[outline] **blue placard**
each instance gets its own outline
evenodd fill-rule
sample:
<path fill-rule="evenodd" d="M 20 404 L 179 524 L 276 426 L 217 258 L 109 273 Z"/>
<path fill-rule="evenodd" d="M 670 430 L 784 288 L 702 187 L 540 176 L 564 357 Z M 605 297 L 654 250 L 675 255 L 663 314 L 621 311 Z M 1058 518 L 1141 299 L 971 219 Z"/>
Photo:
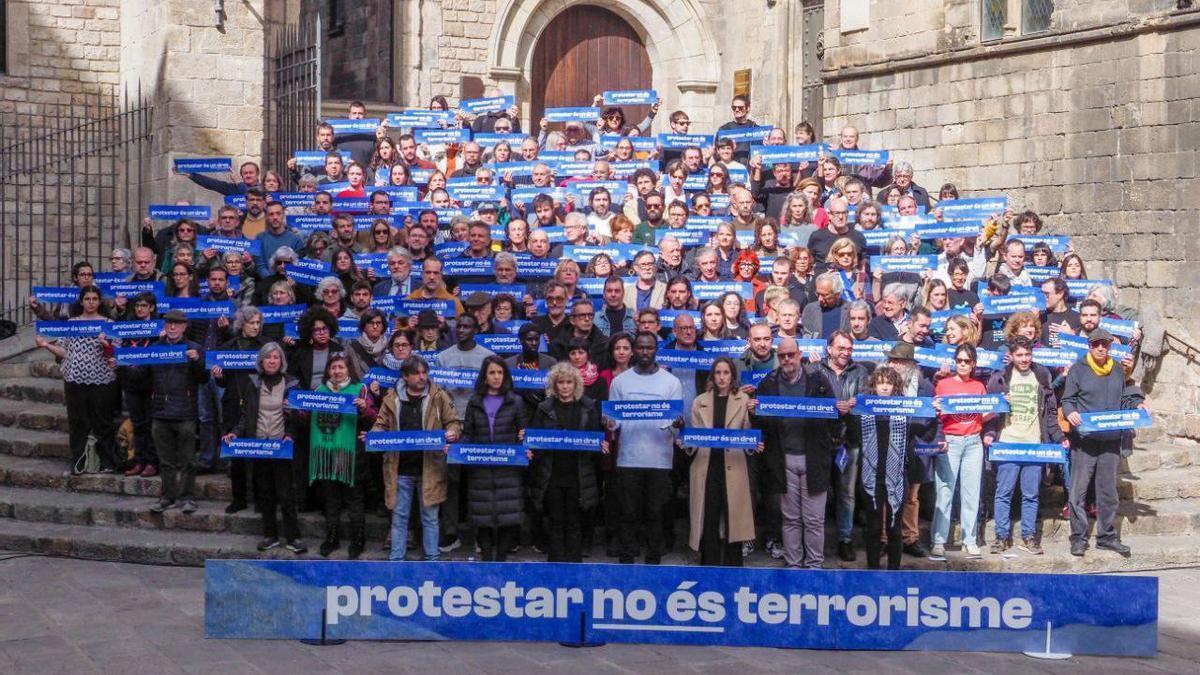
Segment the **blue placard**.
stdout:
<path fill-rule="evenodd" d="M 236 252 L 247 253 L 251 251 L 255 242 L 251 239 L 210 235 L 198 235 L 196 241 L 196 249 L 201 251 L 208 250 L 215 250 L 223 253 L 230 252 Z"/>
<path fill-rule="evenodd" d="M 126 366 L 159 365 L 186 363 L 188 359 L 186 353 L 188 348 L 186 344 L 179 344 L 175 345 L 153 345 L 145 347 L 118 347 L 113 350 L 117 365 Z"/>
<path fill-rule="evenodd" d="M 648 248 L 640 244 L 610 244 L 601 246 L 588 246 L 569 245 L 564 247 L 563 256 L 585 264 L 597 255 L 602 253 L 608 255 L 616 265 L 628 262 L 639 252 Z"/>
<path fill-rule="evenodd" d="M 512 147 L 517 148 L 528 137 L 524 134 L 518 133 L 474 133 L 471 139 L 485 149 L 491 148 L 502 142 L 506 142 Z"/>
<path fill-rule="evenodd" d="M 109 323 L 104 332 L 109 336 L 122 339 L 158 338 L 165 329 L 165 322 L 161 320 L 148 320 L 140 321 L 134 320 L 132 321 L 121 321 Z"/>
<path fill-rule="evenodd" d="M 334 151 L 313 150 L 309 151 L 294 151 L 293 158 L 300 167 L 324 167 L 327 156 L 332 152 L 336 152 L 341 156 L 344 165 L 348 164 L 352 159 L 351 153 L 347 151 Z M 324 185 L 319 187 L 324 190 Z"/>
<path fill-rule="evenodd" d="M 636 136 L 630 136 L 608 133 L 600 135 L 599 144 L 601 148 L 612 149 L 622 140 L 628 140 L 636 152 L 643 152 L 650 153 L 655 151 L 658 146 L 658 140 L 656 137 Z"/>
<path fill-rule="evenodd" d="M 1082 354 L 1078 350 L 1063 348 L 1033 347 L 1033 361 L 1048 368 L 1068 368 L 1082 358 Z"/>
<path fill-rule="evenodd" d="M 870 257 L 870 265 L 872 270 L 877 270 L 885 273 L 900 272 L 920 273 L 924 271 L 937 269 L 937 255 L 878 255 Z"/>
<path fill-rule="evenodd" d="M 686 428 L 681 431 L 680 443 L 685 446 L 709 448 L 732 449 L 744 449 L 755 450 L 762 441 L 762 431 L 755 429 L 720 429 L 698 428 Z"/>
<path fill-rule="evenodd" d="M 447 459 L 448 463 L 475 466 L 528 466 L 528 460 L 525 447 L 521 445 L 488 445 L 466 444 L 452 444 Z"/>
<path fill-rule="evenodd" d="M 528 449 L 539 450 L 588 451 L 600 452 L 605 435 L 603 431 L 574 431 L 551 429 L 527 428 L 525 432 L 524 444 Z"/>
<path fill-rule="evenodd" d="M 289 460 L 293 458 L 293 441 L 289 439 L 269 439 L 235 438 L 229 441 L 221 440 L 220 458 Z"/>
<path fill-rule="evenodd" d="M 549 278 L 553 276 L 557 267 L 561 262 L 560 259 L 549 258 L 535 259 L 525 255 L 517 256 L 517 272 L 519 277 L 526 278 Z"/>
<path fill-rule="evenodd" d="M 701 348 L 714 356 L 722 356 L 737 357 L 745 353 L 748 348 L 748 344 L 746 340 L 734 339 L 727 339 L 723 340 L 703 340 L 698 343 Z"/>
<path fill-rule="evenodd" d="M 771 165 L 779 163 L 791 163 L 814 162 L 818 160 L 822 151 L 822 146 L 814 144 L 802 146 L 779 145 L 755 147 L 752 154 L 759 157 L 765 165 Z"/>
<path fill-rule="evenodd" d="M 917 231 L 921 239 L 926 240 L 953 238 L 967 238 L 980 236 L 983 225 L 982 221 L 976 220 L 946 220 L 933 222 L 921 222 L 917 227 Z"/>
<path fill-rule="evenodd" d="M 868 415 L 877 416 L 881 415 L 915 417 L 920 418 L 932 418 L 937 416 L 932 404 L 933 398 L 927 397 L 875 396 L 859 395 L 851 412 L 857 415 Z"/>
<path fill-rule="evenodd" d="M 945 453 L 945 443 L 926 443 L 918 442 L 914 444 L 914 454 L 920 457 L 936 457 Z"/>
<path fill-rule="evenodd" d="M 888 163 L 890 156 L 889 151 L 883 150 L 876 150 L 846 149 L 838 148 L 830 151 L 831 155 L 837 158 L 843 167 L 847 165 L 867 165 L 882 166 Z"/>
<path fill-rule="evenodd" d="M 914 347 L 914 359 L 919 366 L 927 368 L 938 369 L 945 367 L 953 369 L 954 365 L 954 347 L 950 345 L 938 343 L 930 347 Z"/>
<path fill-rule="evenodd" d="M 594 107 L 551 107 L 544 110 L 543 117 L 548 121 L 552 123 L 580 122 L 583 123 L 596 122 L 599 118 L 601 111 Z"/>
<path fill-rule="evenodd" d="M 478 369 L 433 367 L 429 370 L 429 379 L 440 386 L 448 388 L 474 388 L 478 375 Z"/>
<path fill-rule="evenodd" d="M 1109 317 L 1102 317 L 1099 321 L 1099 327 L 1106 330 L 1115 336 L 1127 339 L 1132 339 L 1138 327 L 1138 322 L 1131 320 L 1125 320 Z"/>
<path fill-rule="evenodd" d="M 771 126 L 756 126 L 752 127 L 739 127 L 717 131 L 715 135 L 715 139 L 729 139 L 739 144 L 743 143 L 758 144 L 763 143 L 774 128 Z"/>
<path fill-rule="evenodd" d="M 1006 352 L 981 349 L 977 349 L 976 367 L 980 369 L 997 370 L 1003 367 Z"/>
<path fill-rule="evenodd" d="M 188 219 L 196 221 L 208 221 L 211 217 L 211 207 L 202 205 L 188 205 L 184 206 L 164 204 L 150 204 L 148 208 L 148 217 L 153 220 L 171 220 Z"/>
<path fill-rule="evenodd" d="M 660 100 L 658 94 L 654 89 L 642 89 L 640 90 L 611 90 L 602 92 L 602 97 L 604 105 L 652 105 Z"/>
<path fill-rule="evenodd" d="M 448 191 L 454 200 L 465 203 L 469 202 L 490 201 L 496 201 L 504 197 L 504 190 L 498 186 L 492 185 L 473 184 L 468 186 L 456 186 L 448 188 Z"/>
<path fill-rule="evenodd" d="M 525 292 L 525 286 L 518 284 L 505 285 L 503 284 L 460 284 L 459 289 L 462 297 L 468 297 L 471 293 L 480 292 L 484 293 L 492 297 L 502 294 L 508 294 L 518 298 L 522 298 Z"/>
<path fill-rule="evenodd" d="M 867 341 L 856 341 L 853 346 L 852 357 L 856 360 L 862 361 L 881 362 L 887 360 L 887 353 L 896 345 L 896 341 L 882 341 L 871 340 Z"/>
<path fill-rule="evenodd" d="M 687 228 L 660 228 L 653 231 L 655 244 L 660 245 L 667 236 L 674 237 L 682 247 L 696 247 L 707 243 L 711 237 L 711 233 L 701 230 L 695 230 Z"/>
<path fill-rule="evenodd" d="M 435 311 L 440 317 L 452 318 L 456 316 L 456 306 L 454 300 L 418 299 L 407 300 L 401 299 L 396 301 L 391 313 L 404 316 L 414 316 L 421 311 L 429 309 Z"/>
<path fill-rule="evenodd" d="M 730 281 L 708 282 L 696 281 L 692 284 L 693 296 L 699 300 L 707 300 L 716 299 L 727 292 L 734 292 L 744 299 L 753 297 L 752 286 L 751 282 L 736 282 Z"/>
<path fill-rule="evenodd" d="M 35 324 L 35 331 L 39 336 L 51 338 L 87 338 L 96 337 L 108 331 L 110 323 L 105 320 L 46 321 L 38 320 Z"/>
<path fill-rule="evenodd" d="M 382 252 L 372 253 L 353 253 L 352 256 L 354 263 L 361 271 L 373 270 L 378 278 L 385 278 L 389 276 L 389 269 L 387 263 L 387 253 Z"/>
<path fill-rule="evenodd" d="M 1027 251 L 1031 251 L 1034 245 L 1038 243 L 1044 243 L 1048 245 L 1053 253 L 1060 256 L 1068 251 L 1070 247 L 1070 237 L 1065 235 L 1019 235 L 1015 234 L 1008 237 L 1011 240 L 1018 240 L 1024 243 Z"/>
<path fill-rule="evenodd" d="M 101 285 L 115 283 L 124 281 L 132 276 L 130 272 L 94 272 L 93 281 L 96 285 Z"/>
<path fill-rule="evenodd" d="M 1025 265 L 1023 269 L 1029 276 L 1032 281 L 1038 284 L 1050 279 L 1059 277 L 1061 273 L 1059 268 L 1054 266 L 1045 266 Z"/>
<path fill-rule="evenodd" d="M 258 307 L 263 317 L 263 324 L 282 323 L 289 323 L 295 321 L 307 310 L 308 306 L 304 304 L 293 304 L 291 305 L 271 305 Z"/>
<path fill-rule="evenodd" d="M 318 270 L 311 267 L 299 265 L 295 263 L 290 263 L 284 265 L 284 272 L 287 277 L 293 281 L 299 284 L 315 287 L 324 279 L 333 275 L 329 269 Z"/>
<path fill-rule="evenodd" d="M 1081 423 L 1078 428 L 1079 432 L 1088 433 L 1145 428 L 1151 427 L 1153 423 L 1151 416 L 1147 410 L 1140 408 L 1135 409 L 1112 411 L 1100 411 L 1080 413 Z"/>
<path fill-rule="evenodd" d="M 313 412 L 349 414 L 354 414 L 358 411 L 354 395 L 329 392 L 294 390 L 288 392 L 288 404 L 293 408 Z"/>
<path fill-rule="evenodd" d="M 376 187 L 370 193 L 381 192 L 387 194 L 393 203 L 414 202 L 418 201 L 419 197 L 419 191 L 417 187 L 413 185 L 387 185 Z"/>
<path fill-rule="evenodd" d="M 360 336 L 359 319 L 355 317 L 344 317 L 338 317 L 337 321 L 338 327 L 337 338 L 342 341 L 353 340 Z"/>
<path fill-rule="evenodd" d="M 730 218 L 726 216 L 712 216 L 690 215 L 685 222 L 685 228 L 700 230 L 707 232 L 715 232 L 721 224 L 731 222 Z"/>
<path fill-rule="evenodd" d="M 548 380 L 548 371 L 523 369 L 512 369 L 510 373 L 512 377 L 514 389 L 536 391 L 544 391 Z"/>
<path fill-rule="evenodd" d="M 472 276 L 491 276 L 494 272 L 494 260 L 490 257 L 478 258 L 466 257 L 448 258 L 443 261 L 443 277 Z"/>
<path fill-rule="evenodd" d="M 708 147 L 712 145 L 711 137 L 698 134 L 682 134 L 660 133 L 658 137 L 659 145 L 662 149 L 677 150 L 681 150 L 689 148 L 701 148 Z"/>
<path fill-rule="evenodd" d="M 37 301 L 44 304 L 64 303 L 67 304 L 76 302 L 79 298 L 80 288 L 71 286 L 69 287 L 58 287 L 34 286 L 32 290 L 32 294 Z"/>
<path fill-rule="evenodd" d="M 1066 450 L 1061 444 L 1017 443 L 993 442 L 988 449 L 988 459 L 992 462 L 1009 462 L 1043 464 L 1066 464 Z"/>
<path fill-rule="evenodd" d="M 292 214 L 286 216 L 286 223 L 288 227 L 302 231 L 323 230 L 332 228 L 332 216 L 327 215 L 305 214 Z"/>
<path fill-rule="evenodd" d="M 353 196 L 341 197 L 334 195 L 332 210 L 337 213 L 347 213 L 351 214 L 358 213 L 366 213 L 370 211 L 370 203 L 368 197 L 357 197 Z"/>
<path fill-rule="evenodd" d="M 941 212 L 942 217 L 948 220 L 955 219 L 982 219 L 991 218 L 1004 213 L 1008 208 L 1008 199 L 1004 196 L 998 197 L 968 198 L 941 201 L 936 204 L 935 208 Z"/>
<path fill-rule="evenodd" d="M 603 401 L 602 406 L 602 411 L 604 415 L 612 419 L 628 421 L 643 420 L 657 420 L 672 421 L 681 417 L 683 410 L 683 400 L 657 400 L 655 401 Z"/>
<path fill-rule="evenodd" d="M 232 171 L 232 159 L 228 157 L 199 157 L 195 158 L 173 158 L 174 169 L 181 173 L 227 173 Z"/>
<path fill-rule="evenodd" d="M 1037 312 L 1045 309 L 1045 297 L 1039 290 L 1032 292 L 1012 293 L 1002 296 L 984 295 L 981 299 L 984 315 L 1002 315 L 1023 312 Z"/>
<path fill-rule="evenodd" d="M 898 237 L 902 239 L 907 240 L 906 232 L 887 228 L 874 228 L 872 229 L 862 229 L 858 230 L 863 237 L 868 247 L 877 248 L 882 248 L 892 239 Z"/>
<path fill-rule="evenodd" d="M 562 189 L 551 186 L 537 187 L 539 186 L 525 186 L 515 188 L 510 191 L 510 200 L 515 204 L 521 205 L 530 204 L 539 194 L 546 194 L 550 196 L 556 204 L 561 204 L 565 198 L 565 194 Z"/>
<path fill-rule="evenodd" d="M 559 177 L 590 177 L 593 171 L 594 163 L 588 159 L 587 161 L 566 161 L 560 162 L 556 165 L 555 174 Z M 570 191 L 581 191 L 576 189 L 574 183 L 567 186 Z"/>
<path fill-rule="evenodd" d="M 381 120 L 377 118 L 366 118 L 362 119 L 328 119 L 324 121 L 333 128 L 335 135 L 354 134 L 374 134 L 381 124 Z"/>
<path fill-rule="evenodd" d="M 800 574 L 785 568 L 720 567 L 551 563 L 387 562 L 300 560 L 211 560 L 206 564 L 205 635 L 209 638 L 296 639 L 325 635 L 337 639 L 578 641 L 861 650 L 1044 652 L 1154 657 L 1157 649 L 1158 580 L 1155 576 L 844 570 L 813 570 Z"/>
<path fill-rule="evenodd" d="M 706 351 L 670 349 L 659 349 L 656 355 L 656 360 L 659 365 L 674 369 L 684 369 L 704 371 L 710 371 L 713 361 L 722 354 Z"/>
<path fill-rule="evenodd" d="M 544 163 L 538 160 L 532 161 L 517 161 L 493 163 L 488 165 L 497 177 L 512 176 L 531 176 L 535 166 Z"/>
<path fill-rule="evenodd" d="M 521 343 L 518 335 L 514 334 L 480 334 L 475 337 L 476 343 L 494 353 L 502 355 L 517 354 L 522 351 Z"/>
<path fill-rule="evenodd" d="M 442 451 L 446 445 L 446 439 L 445 432 L 441 430 L 432 431 L 419 430 L 415 431 L 371 431 L 366 433 L 365 451 L 372 452 L 431 451 Z"/>
<path fill-rule="evenodd" d="M 1075 351 L 1081 359 L 1088 352 L 1089 348 L 1089 342 L 1087 338 L 1079 335 L 1075 335 L 1060 333 L 1058 335 L 1059 345 L 1060 349 Z M 1109 349 L 1109 356 L 1117 361 L 1121 361 L 1128 356 L 1132 356 L 1132 349 L 1128 345 L 1124 345 L 1117 342 L 1111 342 Z"/>
<path fill-rule="evenodd" d="M 488 113 L 505 111 L 515 106 L 515 98 L 511 95 L 503 95 L 505 96 L 463 100 L 460 104 L 460 109 L 464 112 L 474 115 L 478 115 Z"/>
<path fill-rule="evenodd" d="M 840 415 L 836 407 L 837 399 L 829 398 L 821 398 L 774 396 L 758 396 L 755 408 L 754 415 L 764 417 L 803 418 L 822 419 L 837 419 Z"/>
<path fill-rule="evenodd" d="M 207 368 L 219 367 L 225 370 L 255 370 L 257 366 L 258 350 L 215 350 L 205 352 L 205 363 Z"/>
<path fill-rule="evenodd" d="M 943 415 L 972 414 L 1005 413 L 1009 412 L 1009 405 L 1004 396 L 999 394 L 988 394 L 986 395 L 953 395 L 940 397 L 941 410 Z"/>
<path fill-rule="evenodd" d="M 634 160 L 636 161 L 611 162 L 610 167 L 613 177 L 620 179 L 628 179 L 637 171 L 643 169 L 652 169 L 656 168 L 650 161 Z"/>
<path fill-rule="evenodd" d="M 187 318 L 195 320 L 225 318 L 232 317 L 236 309 L 233 301 L 206 301 L 196 298 L 160 297 L 157 300 L 157 307 L 160 312 L 164 313 L 171 310 L 178 310 L 184 313 Z"/>
<path fill-rule="evenodd" d="M 401 214 L 380 215 L 376 214 L 354 215 L 353 218 L 354 225 L 356 230 L 363 231 L 370 230 L 377 221 L 383 221 L 393 228 L 399 229 L 404 227 L 405 223 L 405 215 Z"/>
<path fill-rule="evenodd" d="M 283 193 L 274 193 L 272 196 L 283 204 L 287 208 L 308 208 L 312 207 L 316 192 L 285 192 Z"/>
<path fill-rule="evenodd" d="M 362 380 L 364 384 L 368 384 L 372 382 L 378 382 L 381 387 L 385 389 L 395 387 L 400 382 L 401 376 L 399 371 L 389 369 L 381 366 L 371 368 L 363 377 Z"/>
<path fill-rule="evenodd" d="M 466 128 L 432 129 L 423 128 L 413 130 L 415 139 L 418 143 L 425 144 L 462 144 L 470 141 L 470 130 Z"/>
<path fill-rule="evenodd" d="M 681 315 L 688 315 L 692 317 L 696 325 L 700 327 L 702 320 L 701 313 L 696 310 L 684 310 L 662 309 L 658 311 L 661 324 L 665 327 L 672 327 L 676 318 Z"/>
<path fill-rule="evenodd" d="M 1085 298 L 1093 287 L 1097 286 L 1112 286 L 1111 280 L 1091 279 L 1064 279 L 1070 299 L 1077 300 Z"/>
<path fill-rule="evenodd" d="M 449 111 L 422 109 L 408 109 L 387 114 L 385 120 L 388 126 L 405 128 L 422 127 L 436 127 L 453 123 L 455 116 L 454 111 Z"/>

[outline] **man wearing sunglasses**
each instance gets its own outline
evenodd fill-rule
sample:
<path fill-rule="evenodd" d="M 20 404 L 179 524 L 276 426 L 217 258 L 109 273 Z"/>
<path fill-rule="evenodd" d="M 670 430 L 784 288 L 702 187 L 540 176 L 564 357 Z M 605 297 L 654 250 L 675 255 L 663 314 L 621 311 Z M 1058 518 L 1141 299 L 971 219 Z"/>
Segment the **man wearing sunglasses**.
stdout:
<path fill-rule="evenodd" d="M 738 94 L 732 99 L 731 108 L 733 119 L 718 127 L 721 131 L 752 127 L 758 126 L 757 122 L 749 118 L 750 108 L 749 95 Z M 750 153 L 750 143 L 742 142 L 737 144 L 734 156 L 738 161 L 744 164 L 748 161 Z"/>
<path fill-rule="evenodd" d="M 1088 548 L 1089 524 L 1086 508 L 1088 488 L 1094 478 L 1095 500 L 1098 512 L 1096 527 L 1096 547 L 1115 552 L 1125 557 L 1131 554 L 1130 548 L 1121 542 L 1114 523 L 1120 500 L 1117 489 L 1121 458 L 1122 430 L 1087 432 L 1081 431 L 1082 413 L 1136 409 L 1150 410 L 1140 389 L 1127 379 L 1126 371 L 1111 357 L 1110 348 L 1115 339 L 1105 328 L 1098 328 L 1088 334 L 1089 351 L 1068 370 L 1062 396 L 1062 411 L 1071 428 L 1069 433 L 1071 482 L 1072 488 L 1069 494 L 1072 556 L 1083 556 Z"/>

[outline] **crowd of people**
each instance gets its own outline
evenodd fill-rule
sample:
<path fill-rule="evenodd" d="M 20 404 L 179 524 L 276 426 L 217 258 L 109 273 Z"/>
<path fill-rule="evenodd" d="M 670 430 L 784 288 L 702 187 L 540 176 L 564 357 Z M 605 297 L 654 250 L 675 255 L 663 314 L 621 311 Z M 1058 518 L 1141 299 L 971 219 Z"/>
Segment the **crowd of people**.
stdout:
<path fill-rule="evenodd" d="M 322 510 L 327 527 L 318 554 L 328 556 L 346 541 L 350 559 L 381 545 L 393 560 L 435 560 L 472 539 L 480 560 L 501 561 L 522 546 L 562 563 L 611 558 L 655 564 L 684 541 L 701 565 L 739 565 L 757 548 L 793 568 L 821 568 L 828 535 L 841 561 L 855 561 L 861 546 L 870 568 L 899 569 L 903 555 L 946 557 L 957 518 L 963 555 L 1041 555 L 1039 494 L 1044 483 L 1065 485 L 1073 555 L 1085 555 L 1093 518 L 1096 546 L 1129 555 L 1115 526 L 1120 456 L 1131 447 L 1131 431 L 1085 431 L 1081 414 L 1147 407 L 1132 375 L 1143 333 L 1136 310 L 1119 305 L 1113 283 L 1091 277 L 1067 238 L 1047 233 L 1037 213 L 980 207 L 967 186 L 920 187 L 911 164 L 860 149 L 853 126 L 825 146 L 806 122 L 789 131 L 753 121 L 748 97 L 733 97 L 730 120 L 711 135 L 694 135 L 687 111 L 676 111 L 660 126 L 657 103 L 637 126 L 597 95 L 594 120 L 550 123 L 525 136 L 512 101 L 455 111 L 439 96 L 425 109 L 372 120 L 357 101 L 346 118 L 317 125 L 313 149 L 270 171 L 244 161 L 228 181 L 202 173 L 178 174 L 226 197 L 209 223 L 180 218 L 159 229 L 147 218 L 138 249 L 113 251 L 109 265 L 73 264 L 71 299 L 29 298 L 40 321 L 93 321 L 96 331 L 37 339 L 62 364 L 73 471 L 98 458 L 97 471 L 162 479 L 162 494 L 150 510 L 195 512 L 195 474 L 230 472 L 233 514 L 251 506 L 262 515 L 262 551 L 281 546 L 305 554 L 297 512 Z M 469 465 L 447 462 L 452 444 L 519 446 L 530 429 L 603 432 L 599 452 L 529 449 L 528 464 Z M 383 431 L 443 431 L 446 448 L 419 452 L 367 452 L 367 434 Z M 291 459 L 222 459 L 222 444 L 244 438 L 292 440 Z M 762 443 L 748 448 L 692 447 L 681 441 L 687 429 L 759 430 Z M 605 401 L 681 401 L 679 416 L 665 420 L 623 419 L 605 414 Z M 1061 461 L 992 461 L 988 449 L 995 443 L 1059 445 Z M 289 403 L 292 391 L 350 394 L 353 410 L 311 413 Z M 860 404 L 868 396 L 930 398 L 935 414 L 873 412 Z M 764 414 L 762 398 L 772 401 L 829 400 L 836 412 L 821 416 Z M 117 360 L 115 350 L 184 347 L 182 360 L 141 365 Z M 1003 412 L 944 412 L 953 397 L 1001 395 Z M 367 542 L 367 512 L 391 518 L 387 539 Z M 207 353 L 254 352 L 243 368 L 209 363 Z M 114 431 L 127 418 L 135 439 L 128 453 L 118 451 Z M 157 321 L 153 333 L 121 338 L 121 325 Z M 995 519 L 994 539 L 983 540 L 987 520 Z M 925 541 L 921 517 L 933 521 Z"/>

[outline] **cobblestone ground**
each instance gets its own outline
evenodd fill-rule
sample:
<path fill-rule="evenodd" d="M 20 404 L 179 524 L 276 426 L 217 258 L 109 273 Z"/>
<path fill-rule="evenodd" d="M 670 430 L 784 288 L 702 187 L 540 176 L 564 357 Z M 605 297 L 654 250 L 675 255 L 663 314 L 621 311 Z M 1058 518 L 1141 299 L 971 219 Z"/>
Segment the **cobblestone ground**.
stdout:
<path fill-rule="evenodd" d="M 615 645 L 575 651 L 551 644 L 478 642 L 452 643 L 357 642 L 335 647 L 312 647 L 289 641 L 204 640 L 203 633 L 203 570 L 35 557 L 12 557 L 0 551 L 0 673 L 11 675 L 30 673 L 118 673 L 122 675 L 186 673 L 299 675 L 306 673 L 564 673 L 620 672 L 665 674 L 695 672 L 751 673 L 766 672 L 910 673 L 1097 673 L 1200 673 L 1200 625 L 1194 609 L 1200 605 L 1200 568 L 1160 571 L 1160 657 L 1152 659 L 1076 658 L 1061 662 L 1036 661 L 1020 655 L 972 653 L 893 653 Z"/>

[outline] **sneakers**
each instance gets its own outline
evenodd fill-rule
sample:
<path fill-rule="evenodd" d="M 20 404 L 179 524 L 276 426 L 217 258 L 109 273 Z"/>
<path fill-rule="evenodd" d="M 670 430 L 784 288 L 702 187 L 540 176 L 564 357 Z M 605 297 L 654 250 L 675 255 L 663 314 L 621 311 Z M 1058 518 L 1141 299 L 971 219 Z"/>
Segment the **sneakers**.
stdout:
<path fill-rule="evenodd" d="M 754 552 L 755 548 L 753 541 L 747 541 L 742 543 L 742 557 L 745 558 L 749 556 Z"/>
<path fill-rule="evenodd" d="M 439 551 L 443 553 L 449 553 L 461 547 L 461 541 L 458 536 L 454 535 L 442 537 L 439 544 Z"/>
<path fill-rule="evenodd" d="M 978 557 L 981 555 L 981 551 L 978 545 L 973 542 L 964 542 L 964 549 L 969 557 Z"/>
<path fill-rule="evenodd" d="M 930 551 L 919 541 L 917 541 L 903 545 L 903 552 L 911 556 L 920 558 L 929 557 Z"/>
<path fill-rule="evenodd" d="M 765 549 L 769 554 L 771 558 L 776 560 L 784 558 L 784 549 L 776 540 L 768 540 L 766 544 Z"/>
<path fill-rule="evenodd" d="M 148 478 L 153 477 L 158 475 L 158 470 L 157 466 L 153 465 L 146 465 L 140 475 L 143 478 Z"/>
<path fill-rule="evenodd" d="M 1041 555 L 1044 553 L 1039 541 L 1035 538 L 1026 539 L 1022 538 L 1018 548 L 1021 550 L 1034 555 Z"/>
<path fill-rule="evenodd" d="M 196 503 L 190 499 L 184 499 L 181 504 L 181 512 L 184 514 L 190 514 L 194 513 L 197 509 Z"/>
<path fill-rule="evenodd" d="M 854 562 L 856 559 L 856 553 L 854 545 L 852 541 L 839 541 L 837 545 L 837 552 L 840 559 L 846 562 Z"/>
<path fill-rule="evenodd" d="M 1098 541 L 1096 545 L 1098 549 L 1108 550 L 1117 553 L 1122 556 L 1127 558 L 1131 556 L 1131 548 L 1119 541 L 1103 542 Z"/>
<path fill-rule="evenodd" d="M 1087 543 L 1083 541 L 1071 541 L 1070 550 L 1071 555 L 1078 557 L 1084 556 L 1087 549 Z"/>
<path fill-rule="evenodd" d="M 276 548 L 281 544 L 277 538 L 264 538 L 258 543 L 257 548 L 258 551 L 263 552 Z"/>
<path fill-rule="evenodd" d="M 164 513 L 166 511 L 176 507 L 176 503 L 172 500 L 165 500 L 161 499 L 153 505 L 150 509 L 151 512 L 158 514 Z"/>
<path fill-rule="evenodd" d="M 225 514 L 234 514 L 238 512 L 247 508 L 247 503 L 243 501 L 238 500 L 230 503 L 225 509 Z"/>
<path fill-rule="evenodd" d="M 1007 539 L 996 538 L 990 545 L 990 554 L 995 555 L 1003 554 L 1007 550 L 1010 548 L 1011 544 Z M 1022 549 L 1026 551 L 1024 544 L 1022 542 Z"/>
<path fill-rule="evenodd" d="M 945 557 L 945 546 L 940 544 L 935 544 L 929 552 L 927 556 L 931 558 L 944 559 Z M 905 552 L 908 552 L 908 546 L 905 547 Z M 911 553 L 910 553 L 910 555 L 916 555 Z"/>
<path fill-rule="evenodd" d="M 146 467 L 147 466 L 140 464 L 135 464 L 130 468 L 125 471 L 124 474 L 127 477 L 137 476 L 141 474 Z"/>
<path fill-rule="evenodd" d="M 302 541 L 298 539 L 295 539 L 288 542 L 285 548 L 289 551 L 295 554 L 301 554 L 306 553 L 308 549 Z"/>

